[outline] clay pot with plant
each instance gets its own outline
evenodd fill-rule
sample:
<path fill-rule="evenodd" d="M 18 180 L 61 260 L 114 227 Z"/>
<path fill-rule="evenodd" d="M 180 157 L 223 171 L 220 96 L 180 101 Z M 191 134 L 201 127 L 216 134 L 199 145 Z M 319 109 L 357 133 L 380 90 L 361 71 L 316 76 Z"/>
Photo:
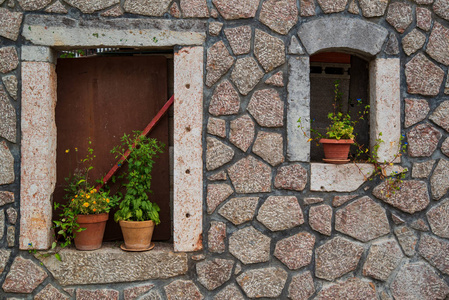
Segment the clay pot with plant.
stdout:
<path fill-rule="evenodd" d="M 150 200 L 152 175 L 151 174 L 153 168 L 154 160 L 158 155 L 163 152 L 165 145 L 153 138 L 149 138 L 141 135 L 141 132 L 134 131 L 132 135 L 125 134 L 121 139 L 121 144 L 113 148 L 111 152 L 116 154 L 116 158 L 121 158 L 120 165 L 127 161 L 127 169 L 118 178 L 124 180 L 123 186 L 126 190 L 119 204 L 119 209 L 114 216 L 114 220 L 120 224 L 124 239 L 124 244 L 121 248 L 128 251 L 142 251 L 149 250 L 154 246 L 151 242 L 154 227 L 160 223 L 159 214 L 160 209 L 158 205 Z M 124 160 L 124 155 L 127 150 L 131 151 L 128 157 Z"/>

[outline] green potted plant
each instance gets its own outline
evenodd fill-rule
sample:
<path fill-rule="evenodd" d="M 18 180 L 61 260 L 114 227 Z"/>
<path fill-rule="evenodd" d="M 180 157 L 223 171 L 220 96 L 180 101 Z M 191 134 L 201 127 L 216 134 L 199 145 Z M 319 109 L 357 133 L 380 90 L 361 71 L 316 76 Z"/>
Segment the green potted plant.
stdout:
<path fill-rule="evenodd" d="M 128 251 L 144 251 L 152 248 L 151 240 L 154 228 L 154 226 L 160 224 L 159 213 L 160 209 L 158 205 L 150 201 L 148 194 L 151 193 L 151 172 L 153 168 L 154 160 L 159 153 L 163 153 L 165 145 L 155 139 L 144 136 L 138 131 L 134 131 L 132 135 L 125 134 L 121 139 L 121 144 L 113 148 L 111 152 L 116 154 L 116 158 L 121 158 L 120 164 L 126 161 L 128 164 L 127 170 L 119 178 L 125 178 L 123 185 L 126 189 L 124 197 L 120 200 L 119 209 L 114 216 L 115 221 L 119 222 L 124 238 L 124 244 L 121 248 Z M 128 149 L 130 152 L 129 156 L 125 159 L 125 153 Z"/>
<path fill-rule="evenodd" d="M 337 79 L 334 83 L 334 95 L 333 112 L 330 112 L 327 116 L 330 121 L 330 125 L 326 129 L 325 136 L 316 130 L 310 128 L 310 132 L 316 137 L 312 138 L 309 138 L 309 141 L 315 139 L 323 145 L 324 155 L 325 156 L 324 161 L 329 163 L 340 164 L 348 162 L 348 158 L 350 147 L 355 141 L 354 127 L 358 121 L 363 119 L 364 115 L 368 114 L 369 105 L 365 106 L 363 111 L 359 112 L 359 116 L 356 120 L 352 120 L 350 114 L 342 112 L 342 100 L 343 94 L 339 88 L 341 82 Z M 301 119 L 298 119 L 299 127 L 306 136 L 307 134 L 301 124 Z M 361 99 L 357 99 L 357 104 L 361 104 Z"/>
<path fill-rule="evenodd" d="M 59 215 L 60 219 L 54 222 L 55 233 L 64 240 L 60 243 L 61 248 L 67 246 L 73 241 L 77 250 L 94 250 L 101 247 L 106 224 L 109 216 L 110 209 L 117 205 L 118 199 L 115 197 L 110 197 L 109 192 L 101 190 L 97 191 L 94 187 L 89 184 L 89 172 L 94 168 L 91 164 L 94 158 L 93 151 L 91 147 L 91 141 L 89 140 L 88 152 L 85 159 L 80 160 L 76 159 L 78 166 L 73 175 L 66 178 L 67 185 L 65 188 L 66 193 L 64 197 L 68 203 L 61 205 L 62 211 Z M 55 210 L 60 207 L 59 203 L 54 203 Z M 70 153 L 68 148 L 65 153 Z M 77 147 L 74 152 L 78 152 Z"/>

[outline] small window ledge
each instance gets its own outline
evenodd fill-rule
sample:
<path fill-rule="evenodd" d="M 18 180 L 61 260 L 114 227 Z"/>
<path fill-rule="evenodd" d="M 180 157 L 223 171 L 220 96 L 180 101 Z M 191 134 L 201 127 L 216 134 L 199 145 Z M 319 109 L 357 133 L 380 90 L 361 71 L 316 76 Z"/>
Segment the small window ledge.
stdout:
<path fill-rule="evenodd" d="M 128 252 L 122 251 L 116 243 L 104 243 L 101 249 L 90 251 L 79 251 L 71 247 L 62 249 L 59 253 L 63 261 L 59 261 L 52 255 L 45 257 L 41 254 L 52 253 L 50 252 L 39 252 L 35 255 L 45 266 L 59 283 L 64 286 L 90 284 L 101 284 L 138 281 L 154 279 L 164 279 L 186 274 L 188 270 L 188 257 L 186 253 L 174 253 L 172 244 L 164 243 L 156 243 L 154 250 L 143 252 Z"/>

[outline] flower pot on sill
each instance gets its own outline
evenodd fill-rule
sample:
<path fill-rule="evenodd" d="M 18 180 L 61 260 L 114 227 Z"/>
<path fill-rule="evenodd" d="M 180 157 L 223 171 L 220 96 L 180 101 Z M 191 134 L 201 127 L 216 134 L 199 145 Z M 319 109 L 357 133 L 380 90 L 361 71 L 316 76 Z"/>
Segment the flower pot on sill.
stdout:
<path fill-rule="evenodd" d="M 123 234 L 124 240 L 124 246 L 122 249 L 130 251 L 143 251 L 151 249 L 151 241 L 155 224 L 150 220 L 148 221 L 119 221 L 120 226 Z"/>
<path fill-rule="evenodd" d="M 324 154 L 325 158 L 324 161 L 331 163 L 345 163 L 349 161 L 348 158 L 350 147 L 350 145 L 355 142 L 351 139 L 342 139 L 338 140 L 334 139 L 320 139 L 319 141 L 323 146 Z"/>
<path fill-rule="evenodd" d="M 76 235 L 74 239 L 76 249 L 81 250 L 95 250 L 101 248 L 102 243 L 105 230 L 106 223 L 109 217 L 109 213 L 100 213 L 102 214 L 79 215 L 77 217 L 77 222 L 81 228 L 85 228 L 87 229 L 80 232 L 76 232 Z"/>

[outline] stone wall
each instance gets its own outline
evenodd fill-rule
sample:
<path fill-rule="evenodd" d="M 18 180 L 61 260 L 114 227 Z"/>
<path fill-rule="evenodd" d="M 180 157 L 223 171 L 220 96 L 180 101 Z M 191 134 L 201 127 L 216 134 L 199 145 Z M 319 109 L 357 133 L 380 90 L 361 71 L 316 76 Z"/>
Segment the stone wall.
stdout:
<path fill-rule="evenodd" d="M 254 298 L 303 299 L 445 299 L 449 293 L 449 96 L 449 0 L 388 1 L 380 0 L 123 0 L 0 0 L 0 217 L 0 296 L 7 299 L 238 299 Z M 204 100 L 203 122 L 188 130 L 196 133 L 195 147 L 202 149 L 203 157 L 197 153 L 175 174 L 184 173 L 184 167 L 203 165 L 203 171 L 188 176 L 193 184 L 198 177 L 203 185 L 203 209 L 195 202 L 188 214 L 195 215 L 196 223 L 180 222 L 195 233 L 186 240 L 194 242 L 192 253 L 174 253 L 171 245 L 160 244 L 149 253 L 125 253 L 110 245 L 89 253 L 67 249 L 62 252 L 63 262 L 30 253 L 18 245 L 20 240 L 45 233 L 51 212 L 36 209 L 43 202 L 51 202 L 53 167 L 51 163 L 54 139 L 41 144 L 40 136 L 52 135 L 51 116 L 54 111 L 54 72 L 46 62 L 54 62 L 51 49 L 97 46 L 128 46 L 132 44 L 147 48 L 175 45 L 180 60 L 189 52 L 178 49 L 185 45 L 204 47 L 204 90 L 199 98 L 182 79 L 183 97 Z M 367 164 L 330 165 L 309 162 L 309 149 L 296 126 L 297 117 L 309 117 L 309 55 L 325 50 L 342 51 L 360 56 L 370 61 L 371 140 L 381 131 L 388 140 L 381 152 L 388 159 L 402 134 L 408 144 L 407 153 L 390 168 L 394 171 L 409 170 L 395 195 L 389 195 L 387 183 L 379 179 L 366 180 L 374 166 Z M 22 167 L 29 159 L 42 161 L 41 169 L 31 170 Z M 28 71 L 46 69 L 46 73 L 38 72 L 45 80 L 36 83 Z M 174 211 L 184 215 L 187 209 L 175 200 Z M 33 106 L 47 110 L 45 117 L 33 113 Z M 28 51 L 32 45 L 44 45 L 43 52 Z M 25 196 L 35 207 L 19 207 Z M 21 180 L 36 182 L 24 189 Z M 185 152 L 176 158 L 181 161 L 192 153 Z M 33 220 L 40 226 L 31 226 L 22 220 Z M 208 28 L 195 25 L 195 20 L 205 22 Z M 189 73 L 182 73 L 177 78 L 190 78 Z M 44 23 L 60 29 L 50 31 Z M 96 33 L 99 27 L 105 35 Z M 131 32 L 127 27 L 141 30 Z"/>

